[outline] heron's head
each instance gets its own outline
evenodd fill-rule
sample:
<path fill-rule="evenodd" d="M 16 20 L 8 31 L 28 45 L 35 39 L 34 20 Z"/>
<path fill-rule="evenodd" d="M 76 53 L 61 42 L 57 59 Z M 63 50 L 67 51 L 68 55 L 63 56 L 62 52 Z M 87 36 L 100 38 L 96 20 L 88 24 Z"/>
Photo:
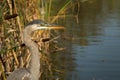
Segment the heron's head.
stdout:
<path fill-rule="evenodd" d="M 47 29 L 48 27 L 49 25 L 50 27 L 50 24 L 43 22 L 45 21 L 39 20 L 33 20 L 35 21 L 30 21 L 32 22 L 28 23 L 28 25 L 26 25 L 25 31 L 30 34 L 34 31 L 38 30 Z"/>

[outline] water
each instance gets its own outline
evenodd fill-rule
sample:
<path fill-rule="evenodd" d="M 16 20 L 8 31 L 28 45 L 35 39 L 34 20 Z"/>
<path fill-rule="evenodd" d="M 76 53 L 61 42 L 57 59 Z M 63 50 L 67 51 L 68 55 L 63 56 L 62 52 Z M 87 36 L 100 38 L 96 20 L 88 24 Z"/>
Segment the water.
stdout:
<path fill-rule="evenodd" d="M 79 24 L 77 24 L 75 23 L 75 19 L 68 18 L 64 23 L 67 29 L 67 32 L 72 38 L 71 44 L 69 41 L 69 45 L 68 48 L 69 48 L 68 52 L 67 52 L 63 54 L 65 59 L 66 60 L 61 60 L 61 64 L 62 63 L 66 61 L 66 64 L 63 65 L 65 65 L 69 67 L 65 68 L 66 71 L 63 76 L 65 77 L 61 80 L 120 80 L 120 4 L 119 6 L 120 0 L 90 0 L 90 2 L 85 1 L 87 2 L 81 4 L 81 6 L 79 16 Z"/>

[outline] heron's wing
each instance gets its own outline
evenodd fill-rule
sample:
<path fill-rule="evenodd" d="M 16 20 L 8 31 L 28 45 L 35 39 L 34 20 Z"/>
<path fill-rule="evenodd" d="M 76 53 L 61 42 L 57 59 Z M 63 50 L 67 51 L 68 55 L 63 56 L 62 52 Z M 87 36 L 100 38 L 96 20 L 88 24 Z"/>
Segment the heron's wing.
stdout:
<path fill-rule="evenodd" d="M 31 76 L 28 70 L 24 68 L 20 68 L 20 69 L 14 71 L 8 76 L 7 80 L 31 80 Z"/>

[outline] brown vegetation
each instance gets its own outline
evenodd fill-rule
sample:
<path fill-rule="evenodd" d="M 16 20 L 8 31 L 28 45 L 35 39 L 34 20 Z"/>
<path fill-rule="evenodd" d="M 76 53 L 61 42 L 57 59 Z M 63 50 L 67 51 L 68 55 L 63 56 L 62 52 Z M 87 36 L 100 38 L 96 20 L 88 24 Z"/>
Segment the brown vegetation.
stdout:
<path fill-rule="evenodd" d="M 5 80 L 5 77 L 10 74 L 8 73 L 18 68 L 23 67 L 28 67 L 30 59 L 30 55 L 28 50 L 23 43 L 22 38 L 22 32 L 24 28 L 24 24 L 25 25 L 30 21 L 34 20 L 35 19 L 43 19 L 45 20 L 52 23 L 58 18 L 59 14 L 65 14 L 66 10 L 71 6 L 68 7 L 68 5 L 72 2 L 70 2 L 64 6 L 66 7 L 61 8 L 61 10 L 54 16 L 52 20 L 51 19 L 50 15 L 51 11 L 50 12 L 51 6 L 51 1 L 53 0 L 45 0 L 48 1 L 49 5 L 47 11 L 48 9 L 49 14 L 47 14 L 47 17 L 49 16 L 49 18 L 44 17 L 44 19 L 43 16 L 40 12 L 43 11 L 41 10 L 46 8 L 44 8 L 39 6 L 41 2 L 38 0 L 1 0 L 0 3 L 0 23 L 0 78 L 3 80 Z M 37 31 L 31 36 L 33 36 L 33 40 L 39 45 L 40 44 L 42 44 L 42 46 L 39 46 L 39 50 L 44 53 L 48 53 L 57 51 L 62 50 L 65 48 L 60 48 L 55 45 L 53 51 L 50 51 L 49 42 L 51 42 L 56 39 L 60 37 L 60 36 L 52 34 L 50 30 L 40 30 L 42 31 Z M 52 73 L 51 72 L 51 63 L 48 61 L 50 61 L 48 57 L 46 57 L 46 54 L 43 54 L 42 57 L 42 63 L 48 65 L 46 66 L 48 70 L 45 72 L 48 74 Z M 41 36 L 42 40 L 47 41 L 41 43 L 40 38 Z M 44 72 L 42 68 L 41 73 L 41 77 L 43 73 Z M 53 39 L 50 38 L 52 37 Z M 56 34 L 58 34 L 57 32 Z M 42 76 L 41 78 L 43 78 Z"/>

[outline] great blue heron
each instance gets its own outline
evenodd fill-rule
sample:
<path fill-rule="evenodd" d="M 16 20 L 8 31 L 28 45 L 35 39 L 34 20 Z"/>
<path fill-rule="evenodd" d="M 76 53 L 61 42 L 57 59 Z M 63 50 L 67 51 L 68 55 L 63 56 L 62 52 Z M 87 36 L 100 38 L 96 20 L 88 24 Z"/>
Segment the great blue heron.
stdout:
<path fill-rule="evenodd" d="M 25 44 L 29 49 L 31 53 L 31 57 L 30 66 L 27 68 L 21 68 L 14 71 L 7 77 L 7 80 L 39 80 L 40 65 L 40 56 L 37 44 L 33 41 L 31 39 L 31 33 L 36 30 L 43 29 L 59 29 L 56 27 L 52 27 L 54 26 L 49 27 L 47 26 L 51 26 L 49 24 L 44 22 L 40 20 L 35 20 L 31 22 L 25 27 L 25 28 L 23 32 L 23 40 Z M 60 27 L 58 28 L 62 28 L 64 27 Z"/>

